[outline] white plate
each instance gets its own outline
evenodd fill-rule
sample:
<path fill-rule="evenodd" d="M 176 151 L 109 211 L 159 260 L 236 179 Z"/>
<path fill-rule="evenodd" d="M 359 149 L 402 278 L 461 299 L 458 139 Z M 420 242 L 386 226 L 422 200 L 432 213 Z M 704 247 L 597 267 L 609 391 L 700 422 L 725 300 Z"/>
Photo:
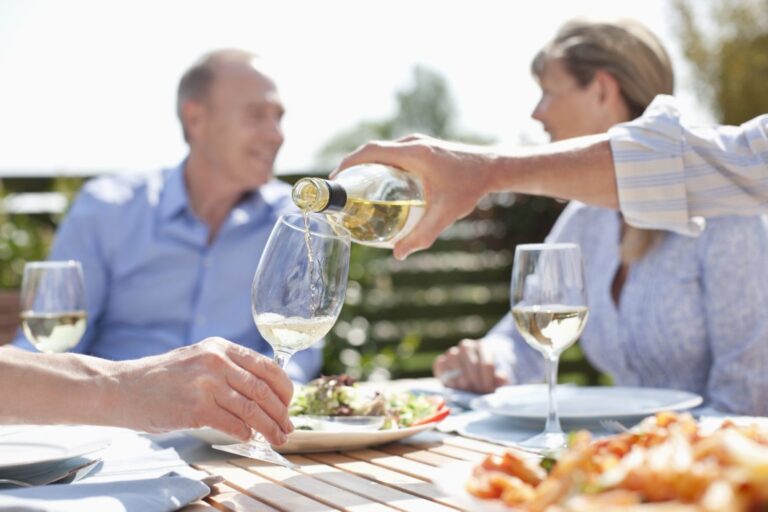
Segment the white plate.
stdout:
<path fill-rule="evenodd" d="M 702 404 L 702 397 L 696 394 L 684 391 L 668 389 L 623 387 L 594 387 L 558 386 L 557 393 L 558 412 L 562 421 L 584 422 L 606 419 L 614 419 L 626 422 L 638 421 L 644 417 L 662 411 L 678 411 L 692 408 Z M 491 394 L 474 399 L 470 405 L 474 409 L 527 421 L 544 421 L 547 414 L 547 394 L 546 387 L 539 385 L 503 386 Z"/>
<path fill-rule="evenodd" d="M 110 444 L 107 440 L 98 440 L 74 446 L 26 439 L 10 438 L 14 436 L 0 440 L 0 473 L 6 474 L 19 468 L 34 465 L 50 464 L 81 456 L 104 448 Z"/>
<path fill-rule="evenodd" d="M 286 443 L 274 449 L 281 453 L 308 453 L 358 449 L 398 441 L 434 428 L 438 423 L 430 423 L 425 425 L 395 430 L 366 431 L 352 432 L 340 432 L 297 430 L 290 434 Z M 210 444 L 228 444 L 241 442 L 240 441 L 214 429 L 205 428 L 186 431 L 191 435 L 197 437 Z"/>

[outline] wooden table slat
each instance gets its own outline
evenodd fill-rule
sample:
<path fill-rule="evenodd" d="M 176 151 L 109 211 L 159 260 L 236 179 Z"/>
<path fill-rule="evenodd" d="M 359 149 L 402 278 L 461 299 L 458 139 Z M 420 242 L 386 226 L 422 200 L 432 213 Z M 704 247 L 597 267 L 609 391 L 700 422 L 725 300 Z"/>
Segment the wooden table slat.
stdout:
<path fill-rule="evenodd" d="M 302 456 L 290 456 L 290 461 L 301 465 L 301 471 L 330 484 L 347 490 L 402 511 L 408 512 L 445 511 L 447 508 L 429 500 L 400 490 L 337 468 L 329 465 L 316 462 Z"/>
<path fill-rule="evenodd" d="M 444 444 L 456 446 L 470 450 L 476 451 L 485 455 L 492 454 L 502 455 L 506 452 L 515 449 L 511 447 L 507 447 L 487 442 L 469 438 L 451 435 L 446 435 L 443 440 Z"/>
<path fill-rule="evenodd" d="M 255 474 L 240 467 L 233 465 L 228 462 L 210 462 L 195 465 L 200 469 L 223 477 L 229 485 L 243 492 L 259 501 L 266 503 L 279 510 L 290 512 L 320 512 L 338 510 L 318 501 L 279 485 L 272 481 Z"/>
<path fill-rule="evenodd" d="M 459 447 L 440 443 L 442 444 L 435 446 L 424 446 L 423 448 L 431 452 L 461 460 L 472 462 L 480 462 L 484 460 L 487 455 L 477 452 Z M 417 443 L 410 446 L 418 447 L 422 447 Z"/>
<path fill-rule="evenodd" d="M 455 446 L 469 450 L 476 451 L 482 454 L 487 455 L 493 454 L 502 455 L 506 452 L 513 452 L 523 458 L 528 459 L 539 460 L 541 456 L 533 452 L 517 449 L 513 446 L 505 446 L 455 435 L 448 435 L 442 440 L 444 444 Z"/>
<path fill-rule="evenodd" d="M 414 447 L 406 444 L 392 444 L 379 447 L 381 451 L 434 466 L 439 467 L 451 463 L 455 463 L 458 459 L 435 453 L 426 449 L 414 449 Z"/>
<path fill-rule="evenodd" d="M 257 500 L 223 483 L 215 485 L 213 493 L 206 499 L 210 502 L 219 510 L 235 512 L 279 512 L 279 510 Z"/>
<path fill-rule="evenodd" d="M 417 478 L 430 482 L 433 478 L 437 469 L 436 467 L 373 449 L 363 449 L 343 453 L 347 456 L 387 468 Z"/>
<path fill-rule="evenodd" d="M 447 496 L 430 483 L 380 466 L 335 453 L 306 454 L 310 459 L 336 467 L 340 469 L 393 487 L 415 495 L 433 500 L 444 505 L 462 510 L 456 499 Z"/>
<path fill-rule="evenodd" d="M 393 512 L 395 509 L 380 503 L 373 502 L 365 497 L 334 486 L 312 476 L 285 467 L 248 459 L 238 459 L 230 462 L 251 472 L 280 484 L 292 490 L 340 510 L 352 512 Z"/>

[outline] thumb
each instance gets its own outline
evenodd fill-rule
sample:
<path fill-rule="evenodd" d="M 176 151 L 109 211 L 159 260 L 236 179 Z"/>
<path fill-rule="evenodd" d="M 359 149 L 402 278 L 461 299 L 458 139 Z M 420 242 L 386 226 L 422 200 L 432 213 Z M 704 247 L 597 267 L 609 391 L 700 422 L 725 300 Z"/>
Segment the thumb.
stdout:
<path fill-rule="evenodd" d="M 409 234 L 397 243 L 393 250 L 393 254 L 397 260 L 404 260 L 409 255 L 416 251 L 426 249 L 432 246 L 440 234 L 447 226 L 445 223 L 440 220 L 440 216 L 436 213 L 435 209 L 428 206 L 425 215 Z"/>

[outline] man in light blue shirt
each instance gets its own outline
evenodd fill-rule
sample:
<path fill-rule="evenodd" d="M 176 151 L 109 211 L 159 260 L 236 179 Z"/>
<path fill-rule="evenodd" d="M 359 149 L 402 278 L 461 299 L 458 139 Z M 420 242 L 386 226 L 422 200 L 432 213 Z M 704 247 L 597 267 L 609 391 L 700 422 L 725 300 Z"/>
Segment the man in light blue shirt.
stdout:
<path fill-rule="evenodd" d="M 264 73 L 254 55 L 238 50 L 221 50 L 206 55 L 184 74 L 179 85 L 177 109 L 190 154 L 179 166 L 148 175 L 100 178 L 87 183 L 58 231 L 50 256 L 54 260 L 75 259 L 82 262 L 87 287 L 88 329 L 75 351 L 110 359 L 132 359 L 168 351 L 210 336 L 219 336 L 269 355 L 271 350 L 254 325 L 250 307 L 250 286 L 262 251 L 278 215 L 295 209 L 290 200 L 290 187 L 273 179 L 273 162 L 283 141 L 281 122 L 284 109 L 273 80 Z M 321 364 L 320 346 L 295 354 L 287 371 L 294 380 L 307 381 L 318 374 Z M 21 334 L 14 344 L 26 348 L 32 347 Z"/>

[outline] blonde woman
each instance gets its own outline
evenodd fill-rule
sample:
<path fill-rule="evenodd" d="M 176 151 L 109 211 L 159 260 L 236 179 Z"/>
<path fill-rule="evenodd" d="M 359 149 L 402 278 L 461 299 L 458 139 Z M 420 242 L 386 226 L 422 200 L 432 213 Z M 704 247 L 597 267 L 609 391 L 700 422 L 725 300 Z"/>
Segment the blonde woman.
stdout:
<path fill-rule="evenodd" d="M 591 314 L 580 344 L 591 364 L 611 376 L 617 385 L 658 387 L 688 390 L 701 394 L 709 404 L 723 411 L 768 415 L 768 372 L 768 318 L 763 311 L 768 299 L 768 230 L 763 217 L 724 217 L 708 220 L 705 232 L 696 239 L 668 232 L 641 230 L 628 226 L 617 212 L 573 202 L 563 211 L 547 241 L 580 243 L 583 253 Z M 554 141 L 604 132 L 614 125 L 639 117 L 657 94 L 672 94 L 674 79 L 669 57 L 656 37 L 643 26 L 633 21 L 605 22 L 573 21 L 563 26 L 552 41 L 537 54 L 531 66 L 543 93 L 533 113 Z M 543 380 L 543 358 L 524 343 L 508 315 L 482 340 L 465 340 L 438 357 L 434 365 L 435 376 L 459 375 L 445 383 L 453 387 L 486 393 L 505 383 L 523 383 Z"/>

